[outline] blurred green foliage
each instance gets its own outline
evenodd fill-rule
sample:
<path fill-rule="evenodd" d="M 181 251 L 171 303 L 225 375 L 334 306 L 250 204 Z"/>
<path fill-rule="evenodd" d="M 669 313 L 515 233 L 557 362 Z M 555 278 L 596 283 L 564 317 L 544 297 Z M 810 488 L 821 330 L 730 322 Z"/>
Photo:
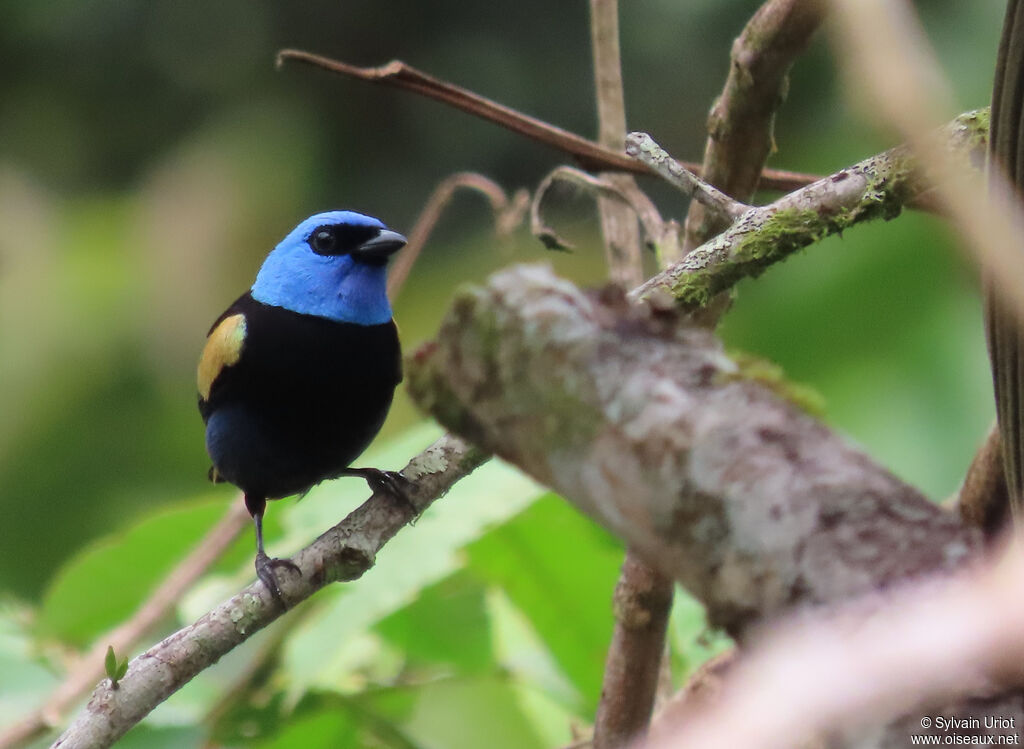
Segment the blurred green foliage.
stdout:
<path fill-rule="evenodd" d="M 276 49 L 296 46 L 367 65 L 395 57 L 582 134 L 595 131 L 586 4 L 525 1 L 500 7 L 441 0 L 420 3 L 90 0 L 8 3 L 0 13 L 0 393 L 0 725 L 22 716 L 59 682 L 69 650 L 86 646 L 125 616 L 221 513 L 234 492 L 205 484 L 206 461 L 194 391 L 194 363 L 210 321 L 248 285 L 264 253 L 300 218 L 324 208 L 352 206 L 407 230 L 436 182 L 456 170 L 478 170 L 510 188 L 535 185 L 559 154 L 431 102 L 300 68 L 273 69 Z M 622 552 L 616 541 L 512 469 L 493 462 L 468 479 L 381 552 L 377 567 L 356 583 L 326 590 L 199 677 L 123 740 L 124 747 L 199 747 L 210 737 L 226 746 L 548 747 L 570 742 L 572 728 L 591 721 L 611 622 L 611 594 Z M 993 415 L 975 279 L 941 220 L 910 213 L 827 240 L 741 288 L 721 331 L 728 345 L 772 360 L 825 397 L 825 417 L 882 462 L 938 500 L 952 492 Z M 700 157 L 705 114 L 725 78 L 730 43 L 758 4 L 749 0 L 653 1 L 623 6 L 622 42 L 630 126 L 649 131 L 680 157 Z M 395 306 L 407 350 L 431 336 L 454 288 L 513 260 L 546 261 L 579 283 L 599 283 L 604 274 L 589 200 L 560 193 L 551 221 L 582 249 L 571 255 L 545 253 L 525 232 L 496 241 L 480 197 L 457 195 Z M 854 83 L 838 80 L 826 39 L 819 39 L 795 68 L 776 132 L 775 166 L 827 173 L 892 144 L 890 135 L 873 130 Z M 937 1 L 919 6 L 962 110 L 987 104 L 1002 4 Z M 286 554 L 310 540 L 366 496 L 361 482 L 336 481 L 301 501 L 274 502 L 267 516 L 272 550 Z M 248 533 L 182 602 L 168 632 L 253 578 Z M 693 601 L 680 595 L 670 631 L 676 680 L 724 646 Z M 395 469 L 436 435 L 402 396 L 370 456 Z M 685 212 L 676 195 L 654 182 L 644 184 L 668 216 Z"/>

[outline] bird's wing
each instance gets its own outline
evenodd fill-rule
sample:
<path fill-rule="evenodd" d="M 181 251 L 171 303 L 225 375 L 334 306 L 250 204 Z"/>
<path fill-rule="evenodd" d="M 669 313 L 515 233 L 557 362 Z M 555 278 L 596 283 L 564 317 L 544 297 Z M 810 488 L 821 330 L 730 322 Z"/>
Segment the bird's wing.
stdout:
<path fill-rule="evenodd" d="M 245 344 L 247 325 L 245 314 L 240 312 L 223 316 L 214 326 L 209 334 L 200 358 L 197 370 L 197 385 L 201 401 L 208 401 L 214 384 L 224 369 L 238 362 Z"/>

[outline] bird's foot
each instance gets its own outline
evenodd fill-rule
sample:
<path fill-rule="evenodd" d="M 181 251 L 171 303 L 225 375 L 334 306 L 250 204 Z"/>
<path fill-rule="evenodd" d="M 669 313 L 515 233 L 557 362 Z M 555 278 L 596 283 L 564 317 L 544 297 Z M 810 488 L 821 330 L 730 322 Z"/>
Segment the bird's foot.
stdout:
<path fill-rule="evenodd" d="M 420 510 L 411 499 L 410 490 L 414 487 L 414 483 L 396 471 L 388 471 L 372 468 L 357 468 L 355 469 L 348 469 L 347 473 L 364 478 L 372 492 L 387 494 L 411 510 L 414 522 L 419 516 Z"/>
<path fill-rule="evenodd" d="M 257 554 L 255 560 L 255 567 L 258 579 L 265 585 L 275 600 L 284 608 L 288 608 L 274 573 L 274 568 L 285 568 L 293 571 L 301 577 L 301 570 L 295 563 L 288 559 L 270 558 L 261 549 Z"/>

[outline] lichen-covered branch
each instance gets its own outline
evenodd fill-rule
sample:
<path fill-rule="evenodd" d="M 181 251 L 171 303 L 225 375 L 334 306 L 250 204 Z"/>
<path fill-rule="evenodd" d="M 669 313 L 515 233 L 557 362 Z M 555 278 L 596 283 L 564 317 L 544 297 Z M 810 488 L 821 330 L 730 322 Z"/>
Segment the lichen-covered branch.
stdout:
<path fill-rule="evenodd" d="M 919 176 L 917 163 L 908 147 L 900 146 L 865 160 L 785 196 L 770 204 L 750 209 L 721 234 L 687 254 L 681 261 L 650 279 L 633 293 L 634 297 L 648 296 L 659 288 L 666 291 L 684 308 L 697 308 L 707 303 L 714 295 L 731 287 L 743 278 L 756 276 L 771 264 L 784 260 L 791 254 L 829 235 L 838 233 L 860 222 L 877 218 L 889 219 L 899 214 L 906 202 L 931 186 Z M 988 132 L 988 109 L 981 109 L 961 114 L 945 127 L 946 148 L 967 168 L 983 164 Z"/>
<path fill-rule="evenodd" d="M 758 185 L 761 170 L 774 145 L 773 126 L 775 113 L 786 94 L 788 72 L 793 62 L 805 48 L 824 17 L 823 3 L 818 0 L 769 0 L 756 12 L 732 46 L 729 74 L 722 93 L 712 107 L 708 120 L 708 135 L 703 162 L 702 175 L 705 180 L 740 201 L 749 201 Z M 685 224 L 684 250 L 694 249 L 724 229 L 730 223 L 720 216 L 708 213 L 702 204 L 692 202 Z"/>
<path fill-rule="evenodd" d="M 979 545 L 981 535 L 935 505 L 767 387 L 745 377 L 709 332 L 679 325 L 674 315 L 616 299 L 595 300 L 541 267 L 517 267 L 495 275 L 485 287 L 462 292 L 444 320 L 436 341 L 417 352 L 409 366 L 410 388 L 416 401 L 453 431 L 508 460 L 556 491 L 628 543 L 659 569 L 679 581 L 706 604 L 711 620 L 742 640 L 749 625 L 796 606 L 825 604 L 887 588 L 909 578 L 958 568 Z"/>
<path fill-rule="evenodd" d="M 626 137 L 626 153 L 647 165 L 661 177 L 712 212 L 717 217 L 723 219 L 727 225 L 741 216 L 750 206 L 732 198 L 703 180 L 669 155 L 650 135 L 640 132 L 633 132 Z"/>
<path fill-rule="evenodd" d="M 284 613 L 259 581 L 131 661 L 128 671 L 115 690 L 106 679 L 98 685 L 85 709 L 53 746 L 62 749 L 92 749 L 111 746 L 116 740 L 186 682 Z M 357 579 L 373 565 L 376 553 L 412 518 L 413 509 L 387 495 L 377 494 L 292 558 L 303 575 L 279 575 L 284 598 L 292 606 L 330 583 Z M 487 459 L 487 454 L 456 437 L 447 434 L 413 459 L 401 473 L 413 483 L 409 499 L 419 513 Z"/>

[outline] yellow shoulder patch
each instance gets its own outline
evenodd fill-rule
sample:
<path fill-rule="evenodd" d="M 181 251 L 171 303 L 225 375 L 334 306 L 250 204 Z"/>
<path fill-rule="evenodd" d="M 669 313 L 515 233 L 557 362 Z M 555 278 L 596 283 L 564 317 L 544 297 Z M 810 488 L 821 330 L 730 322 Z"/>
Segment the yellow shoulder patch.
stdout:
<path fill-rule="evenodd" d="M 200 358 L 197 373 L 197 383 L 200 396 L 205 400 L 209 399 L 210 392 L 213 384 L 223 369 L 236 363 L 240 358 L 246 334 L 246 320 L 244 314 L 235 314 L 221 321 L 208 337 Z"/>

